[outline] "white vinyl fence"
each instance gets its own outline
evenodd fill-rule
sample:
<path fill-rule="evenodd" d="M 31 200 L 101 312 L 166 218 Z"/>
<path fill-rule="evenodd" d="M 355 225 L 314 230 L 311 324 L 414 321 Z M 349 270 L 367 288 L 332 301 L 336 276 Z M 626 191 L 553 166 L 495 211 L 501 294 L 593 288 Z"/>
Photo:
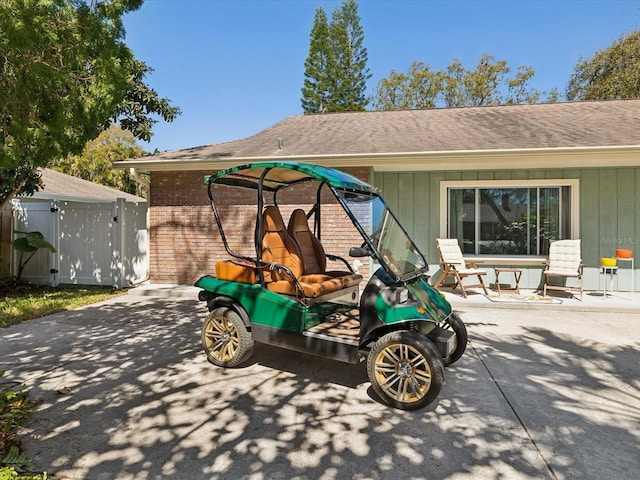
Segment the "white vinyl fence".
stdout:
<path fill-rule="evenodd" d="M 57 285 L 62 284 L 111 285 L 120 289 L 148 278 L 147 202 L 133 203 L 120 198 L 112 202 L 91 203 L 87 202 L 21 198 L 13 200 L 14 212 L 13 229 L 23 231 L 40 231 L 48 242 L 56 248 L 56 254 L 43 249 L 39 250 L 29 262 L 23 273 L 23 279 L 32 283 Z M 15 275 L 18 271 L 19 253 L 14 252 L 12 271 Z"/>

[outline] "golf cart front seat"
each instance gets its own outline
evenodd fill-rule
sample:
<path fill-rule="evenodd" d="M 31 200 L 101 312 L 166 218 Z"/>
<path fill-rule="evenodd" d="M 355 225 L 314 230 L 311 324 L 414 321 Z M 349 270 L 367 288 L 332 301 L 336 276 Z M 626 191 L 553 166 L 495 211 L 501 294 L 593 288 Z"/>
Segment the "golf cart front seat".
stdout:
<path fill-rule="evenodd" d="M 348 287 L 360 284 L 364 277 L 351 271 L 326 271 L 327 256 L 325 252 L 324 248 L 319 240 L 310 230 L 305 212 L 301 209 L 295 209 L 292 213 L 289 220 L 287 231 L 297 243 L 302 256 L 304 274 L 322 274 L 327 275 L 332 278 L 339 278 L 344 287 Z"/>
<path fill-rule="evenodd" d="M 344 289 L 342 281 L 338 278 L 334 278 L 324 274 L 303 274 L 304 266 L 301 254 L 297 244 L 287 232 L 280 212 L 277 206 L 271 205 L 264 208 L 263 216 L 262 261 L 271 264 L 271 268 L 263 272 L 267 290 L 286 295 L 298 296 L 301 292 L 305 297 L 314 298 Z"/>

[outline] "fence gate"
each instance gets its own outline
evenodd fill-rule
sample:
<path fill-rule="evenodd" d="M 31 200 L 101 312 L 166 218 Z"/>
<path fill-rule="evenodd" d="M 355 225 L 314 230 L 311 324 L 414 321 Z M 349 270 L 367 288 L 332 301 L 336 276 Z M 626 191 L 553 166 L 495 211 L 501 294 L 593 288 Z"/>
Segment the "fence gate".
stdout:
<path fill-rule="evenodd" d="M 56 249 L 55 254 L 41 249 L 28 264 L 22 278 L 33 283 L 101 285 L 112 285 L 118 288 L 126 287 L 132 282 L 146 278 L 148 271 L 148 243 L 146 221 L 147 204 L 127 202 L 123 199 L 112 202 L 95 203 L 64 201 L 45 201 L 34 199 L 21 199 L 14 202 L 14 229 L 25 231 L 40 231 Z M 19 256 L 15 253 L 13 271 L 17 273 Z"/>

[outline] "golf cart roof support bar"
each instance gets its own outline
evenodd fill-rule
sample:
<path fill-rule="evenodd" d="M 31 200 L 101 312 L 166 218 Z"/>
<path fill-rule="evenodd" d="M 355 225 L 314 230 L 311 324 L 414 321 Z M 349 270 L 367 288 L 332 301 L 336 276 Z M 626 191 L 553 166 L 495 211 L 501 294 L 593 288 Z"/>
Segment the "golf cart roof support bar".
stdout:
<path fill-rule="evenodd" d="M 320 216 L 321 204 L 321 193 L 322 187 L 327 183 L 323 182 L 318 186 L 316 197 L 316 203 L 313 208 L 315 211 L 315 215 L 314 219 L 315 225 L 314 234 L 320 241 L 322 237 L 321 234 L 321 220 Z"/>
<path fill-rule="evenodd" d="M 208 189 L 207 191 L 211 206 L 217 226 L 225 249 L 228 254 L 233 257 L 254 263 L 257 261 L 250 257 L 240 255 L 236 253 L 231 250 L 227 240 L 223 229 L 221 220 L 215 202 L 213 198 L 212 189 L 212 185 L 214 177 L 210 177 L 208 180 Z"/>
<path fill-rule="evenodd" d="M 213 177 L 211 177 L 208 182 L 208 187 L 207 191 L 214 217 L 219 230 L 224 247 L 228 254 L 235 257 L 236 255 L 231 251 L 227 241 L 217 209 L 213 198 L 212 191 L 212 183 Z"/>
<path fill-rule="evenodd" d="M 262 257 L 262 243 L 263 221 L 263 216 L 262 214 L 264 206 L 263 189 L 264 178 L 271 169 L 266 167 L 261 174 L 258 183 L 257 193 L 258 197 L 257 202 L 258 206 L 257 211 L 256 226 L 254 234 L 254 238 L 256 253 L 256 265 L 260 264 Z M 258 270 L 258 277 L 262 286 L 265 287 L 265 283 L 263 271 L 260 267 Z"/>

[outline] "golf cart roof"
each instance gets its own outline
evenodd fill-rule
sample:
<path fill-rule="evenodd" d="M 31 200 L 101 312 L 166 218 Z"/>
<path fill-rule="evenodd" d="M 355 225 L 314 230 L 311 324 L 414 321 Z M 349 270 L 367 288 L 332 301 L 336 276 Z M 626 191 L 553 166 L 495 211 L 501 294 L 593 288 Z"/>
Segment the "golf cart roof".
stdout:
<path fill-rule="evenodd" d="M 211 176 L 205 177 L 205 182 L 256 189 L 259 187 L 260 178 L 266 170 L 270 170 L 264 176 L 262 187 L 264 191 L 276 191 L 281 188 L 299 183 L 313 180 L 323 182 L 337 189 L 346 190 L 362 193 L 375 193 L 376 191 L 374 187 L 354 176 L 345 172 L 331 168 L 311 164 L 295 162 L 274 161 L 272 162 L 260 162 L 242 165 L 223 170 Z"/>

